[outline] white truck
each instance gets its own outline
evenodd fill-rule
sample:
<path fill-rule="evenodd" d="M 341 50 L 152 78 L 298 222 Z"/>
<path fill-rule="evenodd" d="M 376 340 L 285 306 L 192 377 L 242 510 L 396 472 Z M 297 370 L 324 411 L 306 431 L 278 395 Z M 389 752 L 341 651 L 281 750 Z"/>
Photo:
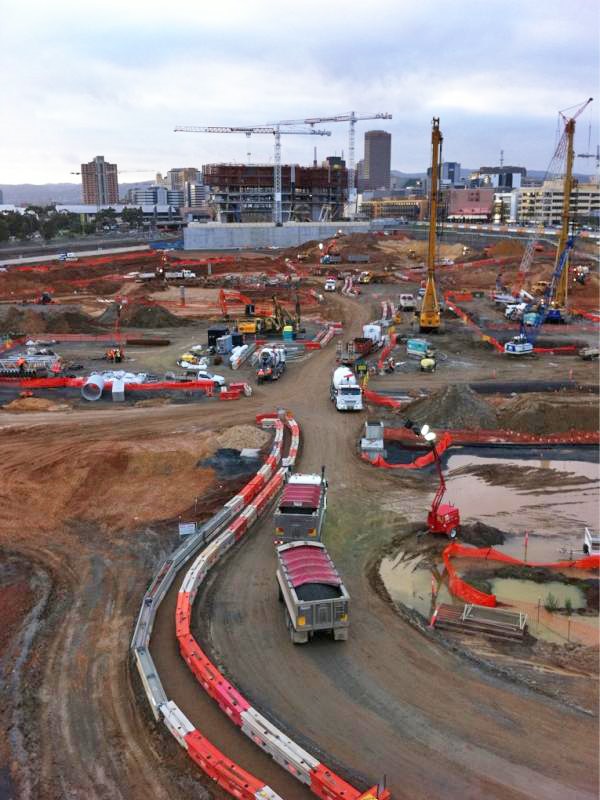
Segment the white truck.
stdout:
<path fill-rule="evenodd" d="M 403 293 L 399 295 L 398 304 L 399 309 L 403 311 L 414 311 L 416 307 L 416 301 L 414 295 L 411 293 Z"/>
<path fill-rule="evenodd" d="M 324 291 L 329 292 L 335 292 L 336 290 L 336 280 L 333 278 L 328 278 L 325 282 L 324 287 Z"/>
<path fill-rule="evenodd" d="M 164 276 L 166 280 L 185 279 L 193 279 L 197 277 L 195 272 L 193 272 L 187 269 L 181 269 L 183 270 L 165 272 Z"/>
<path fill-rule="evenodd" d="M 330 396 L 338 411 L 363 411 L 363 405 L 362 390 L 358 384 L 355 375 L 348 367 L 340 366 L 333 372 L 330 390 Z"/>

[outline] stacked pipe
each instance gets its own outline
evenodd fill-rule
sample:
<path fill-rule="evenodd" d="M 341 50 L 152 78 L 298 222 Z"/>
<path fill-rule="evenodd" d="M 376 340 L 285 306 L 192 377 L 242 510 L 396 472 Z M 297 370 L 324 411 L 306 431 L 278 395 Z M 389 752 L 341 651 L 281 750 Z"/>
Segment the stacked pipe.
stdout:
<path fill-rule="evenodd" d="M 247 531 L 249 527 L 264 511 L 283 485 L 287 471 L 294 466 L 298 450 L 300 436 L 299 425 L 288 414 L 286 421 L 292 435 L 288 456 L 281 462 L 286 465 L 280 468 L 238 518 L 227 527 L 208 548 L 199 555 L 186 575 L 180 589 L 176 610 L 176 633 L 182 657 L 198 681 L 235 725 L 256 744 L 299 781 L 305 784 L 322 800 L 358 800 L 375 796 L 376 787 L 364 794 L 346 782 L 293 741 L 282 731 L 270 722 L 231 684 L 208 658 L 192 635 L 190 626 L 193 604 L 200 586 L 210 569 Z M 390 793 L 384 790 L 378 796 L 387 800 Z"/>

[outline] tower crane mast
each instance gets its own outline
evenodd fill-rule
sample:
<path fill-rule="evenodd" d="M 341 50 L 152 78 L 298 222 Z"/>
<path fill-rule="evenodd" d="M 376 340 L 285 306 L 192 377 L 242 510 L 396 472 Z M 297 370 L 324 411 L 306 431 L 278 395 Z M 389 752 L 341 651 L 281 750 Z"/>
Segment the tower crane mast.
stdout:
<path fill-rule="evenodd" d="M 274 153 L 274 194 L 273 217 L 274 223 L 278 226 L 283 225 L 282 214 L 282 188 L 281 165 L 281 142 L 280 138 L 281 134 L 298 135 L 309 135 L 330 136 L 331 132 L 326 130 L 298 127 L 293 123 L 276 123 L 267 125 L 245 126 L 190 126 L 178 125 L 174 127 L 174 132 L 210 133 L 227 134 L 244 133 L 248 138 L 253 134 L 273 135 L 275 140 Z"/>

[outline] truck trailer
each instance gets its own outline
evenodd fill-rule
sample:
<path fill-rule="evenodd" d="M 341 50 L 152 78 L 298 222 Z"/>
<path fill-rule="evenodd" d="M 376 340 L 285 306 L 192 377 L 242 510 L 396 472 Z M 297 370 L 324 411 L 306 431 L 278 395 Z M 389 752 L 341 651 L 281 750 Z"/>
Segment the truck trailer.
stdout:
<path fill-rule="evenodd" d="M 327 503 L 327 482 L 325 478 L 323 469 L 321 475 L 315 474 L 295 474 L 291 475 L 283 491 L 274 516 L 275 530 L 274 544 L 279 545 L 292 541 L 307 540 L 321 541 L 321 531 Z"/>
<path fill-rule="evenodd" d="M 358 384 L 355 375 L 349 367 L 340 366 L 333 372 L 330 393 L 331 400 L 335 403 L 335 407 L 339 411 L 351 410 L 352 411 L 362 411 L 363 407 L 362 390 Z"/>
<path fill-rule="evenodd" d="M 284 605 L 285 620 L 293 644 L 307 643 L 316 631 L 332 632 L 334 640 L 347 640 L 349 624 L 349 595 L 324 545 L 319 542 L 291 542 L 277 547 L 277 565 L 276 578 L 278 586 L 279 599 Z"/>

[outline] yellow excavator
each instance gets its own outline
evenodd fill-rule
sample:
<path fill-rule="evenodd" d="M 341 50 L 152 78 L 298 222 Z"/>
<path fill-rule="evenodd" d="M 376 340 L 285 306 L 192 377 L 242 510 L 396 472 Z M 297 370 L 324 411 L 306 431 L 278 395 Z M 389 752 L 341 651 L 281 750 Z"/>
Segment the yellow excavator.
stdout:
<path fill-rule="evenodd" d="M 439 177 L 438 172 L 441 159 L 441 151 L 443 138 L 439 126 L 439 118 L 433 118 L 432 129 L 432 159 L 431 180 L 429 204 L 429 227 L 426 286 L 419 315 L 419 325 L 420 331 L 438 331 L 441 324 L 441 319 L 439 303 L 437 297 L 435 282 L 436 234 L 438 198 L 438 183 Z"/>

